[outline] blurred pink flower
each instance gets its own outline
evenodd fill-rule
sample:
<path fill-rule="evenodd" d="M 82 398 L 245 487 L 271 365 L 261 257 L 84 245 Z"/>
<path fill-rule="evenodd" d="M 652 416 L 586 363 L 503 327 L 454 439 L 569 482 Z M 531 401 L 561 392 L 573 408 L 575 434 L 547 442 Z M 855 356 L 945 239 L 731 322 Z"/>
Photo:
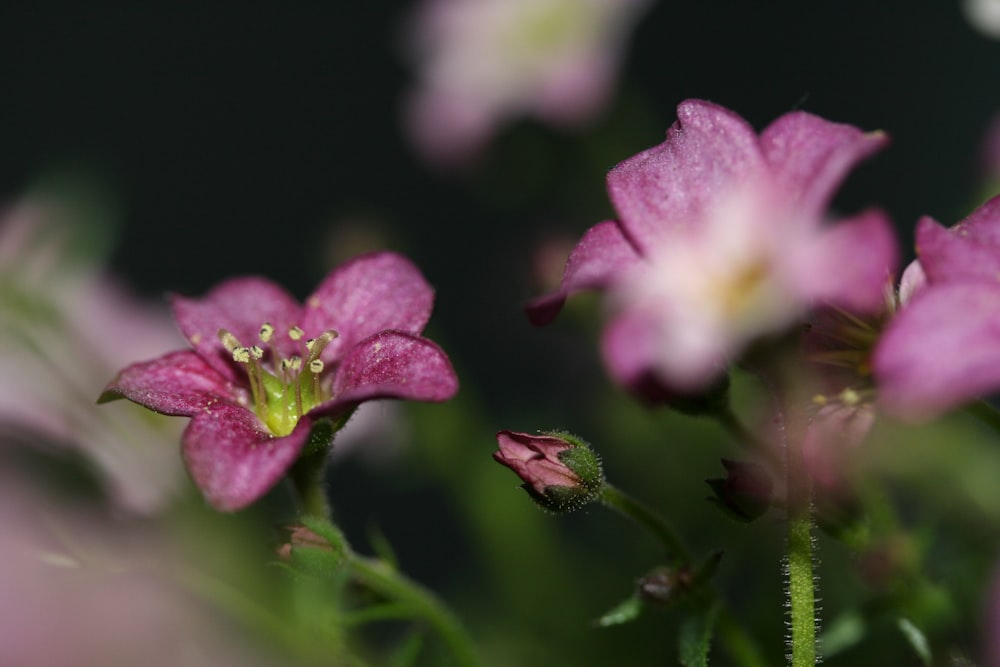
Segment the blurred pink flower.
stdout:
<path fill-rule="evenodd" d="M 5 475 L 0 482 L 0 563 L 0 664 L 22 667 L 82 666 L 135 667 L 264 666 L 257 644 L 234 632 L 237 626 L 181 586 L 182 574 L 192 566 L 179 560 L 158 534 L 148 529 L 114 523 L 77 506 L 69 507 L 24 486 L 24 480 Z"/>
<path fill-rule="evenodd" d="M 44 202 L 20 204 L 6 211 L 0 221 L 0 438 L 7 441 L 69 446 L 82 452 L 95 466 L 118 504 L 129 511 L 147 513 L 160 509 L 184 480 L 179 458 L 168 443 L 175 440 L 179 430 L 168 421 L 123 405 L 109 411 L 100 410 L 93 402 L 108 374 L 134 356 L 151 354 L 176 345 L 179 339 L 166 311 L 137 300 L 90 259 L 71 256 L 67 230 L 52 223 L 53 212 Z"/>
<path fill-rule="evenodd" d="M 905 304 L 888 323 L 874 351 L 872 365 L 880 406 L 898 417 L 910 420 L 929 419 L 985 393 L 1000 390 L 1000 284 L 996 281 L 1000 273 L 1000 197 L 994 197 L 953 228 L 946 228 L 927 216 L 920 220 L 915 234 L 920 269 L 919 288 L 911 292 Z"/>
<path fill-rule="evenodd" d="M 251 504 L 280 480 L 299 456 L 317 423 L 326 419 L 336 431 L 359 404 L 379 397 L 442 402 L 457 392 L 457 378 L 445 353 L 434 343 L 420 335 L 431 314 L 434 293 L 416 267 L 400 255 L 384 252 L 360 256 L 331 272 L 302 306 L 280 286 L 260 277 L 235 278 L 218 285 L 202 299 L 172 298 L 174 317 L 193 348 L 171 352 L 151 361 L 135 363 L 121 371 L 107 386 L 101 401 L 125 398 L 162 414 L 192 417 L 182 439 L 184 459 L 195 482 L 215 507 L 229 512 Z"/>
<path fill-rule="evenodd" d="M 406 127 L 420 153 L 434 163 L 451 164 L 469 160 L 486 144 L 499 125 L 521 115 L 530 115 L 556 125 L 578 124 L 592 119 L 610 98 L 629 32 L 648 4 L 648 0 L 427 0 L 414 18 L 409 37 L 411 55 L 418 70 L 419 81 L 406 106 Z"/>
<path fill-rule="evenodd" d="M 534 323 L 545 324 L 556 316 L 568 296 L 583 289 L 605 289 L 614 314 L 602 337 L 605 362 L 615 379 L 634 392 L 656 402 L 664 396 L 691 394 L 709 389 L 752 341 L 785 330 L 817 305 L 829 303 L 861 312 L 878 311 L 884 302 L 882 285 L 896 263 L 896 247 L 891 225 L 881 212 L 867 211 L 833 226 L 824 225 L 828 201 L 854 164 L 886 145 L 886 135 L 828 121 L 802 111 L 785 114 L 758 135 L 741 117 L 712 103 L 689 99 L 678 107 L 678 122 L 669 130 L 666 141 L 619 164 L 608 174 L 608 189 L 619 218 L 590 228 L 571 254 L 559 289 L 529 304 L 528 313 Z"/>

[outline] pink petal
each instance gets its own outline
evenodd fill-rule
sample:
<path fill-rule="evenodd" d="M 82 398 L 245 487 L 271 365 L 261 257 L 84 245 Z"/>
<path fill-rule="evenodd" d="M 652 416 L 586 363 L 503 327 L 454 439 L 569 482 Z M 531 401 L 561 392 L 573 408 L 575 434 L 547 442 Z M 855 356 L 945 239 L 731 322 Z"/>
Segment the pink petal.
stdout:
<path fill-rule="evenodd" d="M 228 280 L 218 285 L 200 299 L 173 296 L 171 302 L 175 318 L 181 330 L 198 353 L 221 374 L 229 380 L 245 379 L 244 370 L 235 366 L 230 354 L 219 341 L 218 333 L 221 328 L 231 332 L 244 347 L 259 344 L 259 334 L 262 323 L 270 322 L 277 332 L 270 346 L 286 358 L 297 351 L 297 345 L 286 336 L 290 326 L 301 326 L 302 308 L 283 288 L 265 278 L 255 277 L 244 277 Z"/>
<path fill-rule="evenodd" d="M 787 276 L 804 301 L 813 302 L 824 301 L 849 310 L 870 313 L 881 311 L 886 306 L 886 290 L 896 269 L 898 253 L 892 224 L 882 212 L 872 210 L 817 231 L 808 244 L 794 257 L 790 257 L 791 275 Z"/>
<path fill-rule="evenodd" d="M 873 372 L 880 390 L 880 401 L 885 409 L 902 418 L 917 421 L 930 418 L 983 394 L 1000 389 L 1000 286 L 976 283 L 935 285 L 919 291 L 888 325 L 875 350 L 873 357 Z"/>
<path fill-rule="evenodd" d="M 366 339 L 350 350 L 337 370 L 333 385 L 334 400 L 315 409 L 311 415 L 330 415 L 341 412 L 347 407 L 376 398 L 393 398 L 436 402 L 449 399 L 458 391 L 458 380 L 447 356 L 435 343 L 415 335 L 398 331 L 385 331 Z"/>
<path fill-rule="evenodd" d="M 807 216 L 819 219 L 837 188 L 856 164 L 888 144 L 888 136 L 882 132 L 864 132 L 854 126 L 830 122 L 814 115 L 799 111 L 783 115 L 766 128 L 761 135 L 761 148 L 779 184 L 788 194 L 788 203 Z"/>
<path fill-rule="evenodd" d="M 251 411 L 233 404 L 220 404 L 195 416 L 187 427 L 182 438 L 184 458 L 192 478 L 212 505 L 222 511 L 233 511 L 243 508 L 262 496 L 281 479 L 295 460 L 309 436 L 312 424 L 310 419 L 302 418 L 289 436 L 276 438 L 269 434 Z"/>
<path fill-rule="evenodd" d="M 525 308 L 531 322 L 536 326 L 542 326 L 552 321 L 561 310 L 567 298 L 574 293 L 586 289 L 597 289 L 605 286 L 630 265 L 641 258 L 625 236 L 617 222 L 605 221 L 594 226 L 587 231 L 569 256 L 560 286 L 556 291 L 532 301 Z"/>
<path fill-rule="evenodd" d="M 666 400 L 669 395 L 691 395 L 706 389 L 724 373 L 727 367 L 722 348 L 724 341 L 701 340 L 696 351 L 686 345 L 674 347 L 670 337 L 685 334 L 667 326 L 661 315 L 642 308 L 632 308 L 620 314 L 606 326 L 602 339 L 602 350 L 605 363 L 611 375 L 631 392 L 655 402 Z"/>
<path fill-rule="evenodd" d="M 916 245 L 920 261 L 928 280 L 932 283 L 963 281 L 980 281 L 995 282 L 1000 274 L 1000 196 L 986 203 L 963 221 L 951 229 L 945 228 L 929 217 L 920 218 L 916 232 Z"/>
<path fill-rule="evenodd" d="M 678 227 L 698 221 L 705 209 L 719 194 L 759 176 L 766 168 L 754 129 L 736 114 L 708 102 L 689 100 L 678 106 L 678 120 L 668 132 L 665 142 L 624 161 L 609 172 L 607 179 L 608 191 L 626 235 L 644 255 Z"/>
<path fill-rule="evenodd" d="M 335 360 L 360 341 L 380 331 L 395 329 L 417 334 L 421 332 L 429 319 L 433 305 L 434 292 L 417 267 L 407 259 L 395 253 L 381 252 L 361 256 L 339 267 L 329 274 L 306 303 L 303 327 L 310 335 L 316 335 L 327 329 L 334 329 L 339 335 L 328 347 L 324 359 Z"/>
<path fill-rule="evenodd" d="M 110 382 L 99 399 L 101 403 L 122 398 L 126 398 L 149 409 L 166 415 L 193 416 L 205 409 L 221 402 L 232 402 L 233 389 L 227 380 L 193 351 L 185 350 L 169 353 L 154 360 L 133 364 L 121 371 L 115 379 Z"/>

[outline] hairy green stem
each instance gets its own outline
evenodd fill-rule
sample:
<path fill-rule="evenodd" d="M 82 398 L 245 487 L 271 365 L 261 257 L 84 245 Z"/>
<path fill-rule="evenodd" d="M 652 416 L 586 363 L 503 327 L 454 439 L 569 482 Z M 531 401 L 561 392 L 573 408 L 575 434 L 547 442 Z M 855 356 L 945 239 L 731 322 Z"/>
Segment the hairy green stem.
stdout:
<path fill-rule="evenodd" d="M 322 448 L 315 451 L 307 453 L 300 457 L 290 470 L 289 475 L 295 489 L 299 502 L 301 514 L 321 519 L 332 520 L 331 508 L 326 495 L 324 481 L 326 462 L 329 448 Z"/>
<path fill-rule="evenodd" d="M 606 482 L 601 490 L 600 499 L 602 503 L 631 519 L 641 526 L 664 546 L 677 568 L 689 568 L 693 566 L 692 559 L 684 543 L 665 519 L 645 504 Z M 725 606 L 720 604 L 717 620 L 721 638 L 728 652 L 740 667 L 767 667 L 753 639 L 739 624 Z M 703 593 L 709 597 L 704 599 L 705 604 L 716 604 L 717 594 L 710 587 L 706 587 Z"/>
<path fill-rule="evenodd" d="M 814 667 L 817 663 L 815 584 L 812 528 L 811 485 L 809 477 L 805 470 L 802 452 L 802 433 L 797 429 L 789 427 L 787 431 L 786 448 L 788 518 L 787 535 L 787 590 L 790 621 L 789 635 L 790 661 L 791 667 Z"/>
<path fill-rule="evenodd" d="M 600 499 L 603 504 L 618 511 L 638 523 L 659 541 L 664 546 L 676 565 L 682 566 L 691 564 L 691 557 L 682 541 L 675 533 L 672 527 L 660 516 L 643 503 L 605 482 L 600 493 Z"/>

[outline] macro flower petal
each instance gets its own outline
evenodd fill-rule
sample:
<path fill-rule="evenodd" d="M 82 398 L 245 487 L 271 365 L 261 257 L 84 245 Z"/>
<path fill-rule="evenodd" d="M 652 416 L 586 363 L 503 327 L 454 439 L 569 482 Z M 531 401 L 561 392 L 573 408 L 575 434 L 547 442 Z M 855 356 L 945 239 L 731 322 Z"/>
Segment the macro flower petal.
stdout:
<path fill-rule="evenodd" d="M 836 189 L 856 164 L 887 145 L 889 140 L 884 132 L 865 132 L 851 125 L 831 122 L 809 113 L 798 111 L 783 115 L 772 123 L 761 133 L 760 142 L 765 157 L 780 186 L 788 193 L 790 205 L 819 221 Z"/>
<path fill-rule="evenodd" d="M 795 264 L 787 277 L 790 285 L 796 286 L 802 299 L 807 302 L 824 301 L 852 311 L 864 313 L 879 312 L 885 305 L 885 295 L 898 261 L 898 251 L 892 224 L 881 211 L 869 210 L 835 225 L 818 230 L 805 245 L 789 258 Z"/>
<path fill-rule="evenodd" d="M 107 386 L 99 399 L 101 403 L 121 398 L 125 398 L 161 414 L 179 416 L 193 416 L 220 402 L 232 402 L 233 390 L 229 382 L 194 351 L 184 350 L 170 353 L 154 360 L 132 364 L 123 370 Z"/>
<path fill-rule="evenodd" d="M 630 391 L 645 397 L 652 391 L 656 394 L 671 393 L 688 394 L 707 389 L 726 369 L 725 347 L 722 342 L 699 328 L 671 327 L 661 314 L 650 309 L 631 308 L 619 314 L 605 328 L 602 340 L 602 350 L 605 364 L 613 377 Z"/>
<path fill-rule="evenodd" d="M 570 254 L 559 288 L 554 292 L 534 300 L 525 307 L 531 324 L 542 326 L 551 322 L 561 310 L 567 298 L 578 291 L 605 287 L 619 274 L 632 264 L 640 260 L 639 255 L 629 240 L 625 237 L 619 224 L 613 221 L 606 221 L 598 224 L 588 230 Z"/>
<path fill-rule="evenodd" d="M 360 256 L 339 267 L 329 274 L 307 300 L 302 325 L 312 336 L 328 329 L 336 331 L 339 335 L 327 348 L 324 359 L 337 359 L 358 342 L 378 332 L 393 329 L 417 334 L 421 332 L 429 319 L 433 306 L 434 292 L 417 267 L 406 258 L 392 252 L 379 252 Z"/>
<path fill-rule="evenodd" d="M 333 381 L 333 400 L 314 409 L 312 415 L 329 415 L 342 412 L 345 407 L 378 398 L 393 398 L 436 402 L 450 399 L 458 391 L 458 380 L 448 358 L 438 345 L 427 339 L 402 331 L 383 331 L 362 341 L 352 348 L 341 362 Z"/>
<path fill-rule="evenodd" d="M 910 420 L 925 420 L 1000 387 L 1000 295 L 1000 285 L 979 283 L 953 283 L 931 286 L 920 291 L 890 321 L 875 350 L 872 361 L 873 372 L 879 388 L 879 400 L 883 407 L 896 416 Z"/>
<path fill-rule="evenodd" d="M 946 228 L 927 216 L 918 221 L 916 233 L 916 244 L 920 261 L 928 280 L 932 283 L 963 281 L 976 281 L 995 282 L 1000 274 L 1000 197 L 995 197 L 979 208 L 961 222 L 951 228 Z"/>
<path fill-rule="evenodd" d="M 668 132 L 666 141 L 625 160 L 610 171 L 607 177 L 608 192 L 626 235 L 643 255 L 684 225 L 694 224 L 721 193 L 756 178 L 766 167 L 754 129 L 737 114 L 709 102 L 688 99 L 677 107 L 678 120 Z"/>
<path fill-rule="evenodd" d="M 257 343 L 262 323 L 268 322 L 278 331 L 285 331 L 298 324 L 303 309 L 286 290 L 269 280 L 259 277 L 243 277 L 229 280 L 218 285 L 201 298 L 189 298 L 175 295 L 170 299 L 177 324 L 197 352 L 217 371 L 229 380 L 242 379 L 246 374 L 233 361 L 231 354 L 218 340 L 219 329 L 226 329 L 245 346 Z M 271 346 L 285 357 L 295 353 L 295 344 L 284 336 L 276 336 Z"/>
<path fill-rule="evenodd" d="M 195 414 L 182 436 L 183 456 L 192 477 L 211 505 L 222 511 L 233 511 L 243 508 L 262 496 L 281 479 L 295 460 L 309 437 L 312 421 L 307 418 L 300 419 L 293 432 L 286 437 L 274 438 L 263 426 L 255 415 L 247 409 L 231 403 L 223 403 Z"/>

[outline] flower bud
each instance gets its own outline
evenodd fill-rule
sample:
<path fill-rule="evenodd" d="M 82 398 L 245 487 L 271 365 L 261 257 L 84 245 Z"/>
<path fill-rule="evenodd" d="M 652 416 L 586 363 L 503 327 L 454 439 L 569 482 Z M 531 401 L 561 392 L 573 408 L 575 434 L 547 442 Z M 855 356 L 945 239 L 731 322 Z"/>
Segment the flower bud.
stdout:
<path fill-rule="evenodd" d="M 546 432 L 536 435 L 509 431 L 500 431 L 497 435 L 499 450 L 493 454 L 494 459 L 514 471 L 523 481 L 522 487 L 542 508 L 556 512 L 566 512 L 574 510 L 597 499 L 604 482 L 600 460 L 587 443 L 571 434 L 563 432 Z"/>
<path fill-rule="evenodd" d="M 727 472 L 727 478 L 711 479 L 705 481 L 714 489 L 715 497 L 708 498 L 717 504 L 731 516 L 740 521 L 748 523 L 758 518 L 770 508 L 773 495 L 773 480 L 762 465 L 755 463 L 722 459 L 721 461 Z"/>

